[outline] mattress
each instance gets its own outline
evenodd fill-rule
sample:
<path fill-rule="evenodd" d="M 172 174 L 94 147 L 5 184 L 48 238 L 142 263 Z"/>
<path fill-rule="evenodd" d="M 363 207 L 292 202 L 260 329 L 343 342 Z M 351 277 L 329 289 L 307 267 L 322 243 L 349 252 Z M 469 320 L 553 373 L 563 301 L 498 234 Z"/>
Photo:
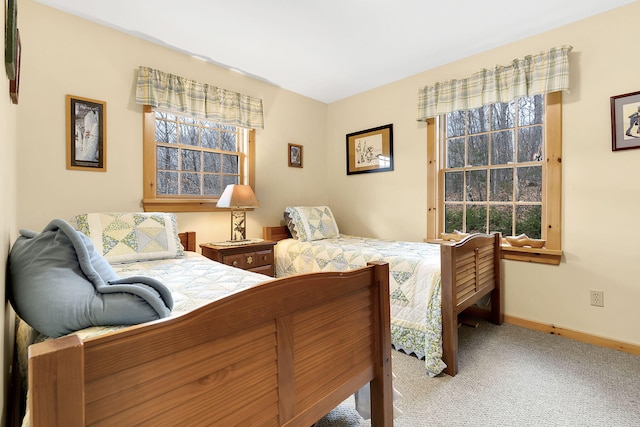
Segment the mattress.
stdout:
<path fill-rule="evenodd" d="M 426 371 L 431 377 L 439 374 L 446 366 L 442 361 L 442 326 L 440 280 L 440 249 L 439 245 L 416 242 L 393 241 L 344 235 L 338 237 L 305 242 L 294 239 L 286 239 L 279 241 L 275 248 L 275 264 L 276 278 L 296 274 L 329 271 L 346 271 L 362 267 L 371 261 L 384 261 L 389 263 L 390 273 L 391 341 L 396 349 L 425 359 Z"/>

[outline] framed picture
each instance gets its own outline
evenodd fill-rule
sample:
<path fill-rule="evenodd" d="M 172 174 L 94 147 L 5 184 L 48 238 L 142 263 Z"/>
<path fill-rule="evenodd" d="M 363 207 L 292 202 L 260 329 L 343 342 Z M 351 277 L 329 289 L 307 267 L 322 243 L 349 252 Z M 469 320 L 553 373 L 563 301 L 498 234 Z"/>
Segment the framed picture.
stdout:
<path fill-rule="evenodd" d="M 294 144 L 288 143 L 288 167 L 294 167 L 303 168 L 303 146 L 301 145 Z"/>
<path fill-rule="evenodd" d="M 8 80 L 15 80 L 16 76 L 16 62 L 18 57 L 17 52 L 17 0 L 7 0 L 5 12 L 5 67 Z"/>
<path fill-rule="evenodd" d="M 612 135 L 612 151 L 640 148 L 640 91 L 611 97 L 611 113 Z"/>
<path fill-rule="evenodd" d="M 66 121 L 67 169 L 94 171 L 106 171 L 106 102 L 68 95 L 66 95 Z"/>
<path fill-rule="evenodd" d="M 393 171 L 393 133 L 392 124 L 386 125 L 358 132 L 352 133 L 346 135 L 347 166 L 347 175 L 362 173 L 378 172 L 389 171 Z"/>
<path fill-rule="evenodd" d="M 19 90 L 20 65 L 21 55 L 21 43 L 20 39 L 19 30 L 16 30 L 16 53 L 15 74 L 13 79 L 10 79 L 9 90 L 11 100 L 13 104 L 18 104 Z"/>

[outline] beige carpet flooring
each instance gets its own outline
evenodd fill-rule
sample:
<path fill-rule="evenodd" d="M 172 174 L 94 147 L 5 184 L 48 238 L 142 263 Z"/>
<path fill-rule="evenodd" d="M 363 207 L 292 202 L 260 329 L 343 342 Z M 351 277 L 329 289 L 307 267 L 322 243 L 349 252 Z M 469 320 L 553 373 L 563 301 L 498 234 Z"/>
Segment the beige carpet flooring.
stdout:
<path fill-rule="evenodd" d="M 393 351 L 394 386 L 403 396 L 395 403 L 404 413 L 395 419 L 395 425 L 400 427 L 449 426 L 507 426 L 511 427 L 524 426 L 609 426 L 613 427 L 640 426 L 640 357 L 506 324 L 499 326 L 483 322 L 476 328 L 462 326 L 459 332 L 460 350 L 459 373 L 455 378 L 444 375 L 433 378 L 426 377 L 423 362 L 412 356 Z M 317 427 L 369 426 L 371 421 L 362 419 L 355 410 L 351 397 L 319 422 Z"/>

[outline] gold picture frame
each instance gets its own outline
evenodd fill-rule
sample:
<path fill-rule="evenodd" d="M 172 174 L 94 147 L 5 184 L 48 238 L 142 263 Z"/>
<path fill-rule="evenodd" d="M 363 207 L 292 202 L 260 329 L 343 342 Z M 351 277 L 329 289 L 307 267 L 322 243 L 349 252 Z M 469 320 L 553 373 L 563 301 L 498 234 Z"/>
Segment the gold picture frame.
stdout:
<path fill-rule="evenodd" d="M 303 168 L 303 146 L 301 145 L 288 143 L 288 166 L 292 167 Z"/>
<path fill-rule="evenodd" d="M 67 169 L 74 170 L 97 171 L 106 172 L 106 102 L 77 96 L 66 95 L 66 146 Z"/>
<path fill-rule="evenodd" d="M 393 171 L 393 128 L 392 124 L 388 124 L 382 126 L 348 134 L 346 135 L 347 167 L 347 175 L 355 174 L 376 172 Z"/>

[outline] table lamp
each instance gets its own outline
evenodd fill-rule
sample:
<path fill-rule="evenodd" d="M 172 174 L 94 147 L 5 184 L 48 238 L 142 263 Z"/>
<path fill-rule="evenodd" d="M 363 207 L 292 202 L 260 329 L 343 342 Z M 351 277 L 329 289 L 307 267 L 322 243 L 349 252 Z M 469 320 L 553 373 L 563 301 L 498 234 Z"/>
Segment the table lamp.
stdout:
<path fill-rule="evenodd" d="M 241 185 L 231 184 L 226 187 L 215 206 L 222 208 L 231 208 L 231 242 L 241 242 L 246 240 L 246 208 L 258 207 L 259 203 L 250 185 Z"/>

